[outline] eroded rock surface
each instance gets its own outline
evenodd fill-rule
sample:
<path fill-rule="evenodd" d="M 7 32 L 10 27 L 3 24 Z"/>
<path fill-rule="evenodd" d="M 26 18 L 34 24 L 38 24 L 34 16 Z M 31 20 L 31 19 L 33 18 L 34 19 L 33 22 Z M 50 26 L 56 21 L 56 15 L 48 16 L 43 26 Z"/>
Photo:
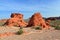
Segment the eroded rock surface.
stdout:
<path fill-rule="evenodd" d="M 42 28 L 47 28 L 48 30 L 49 26 L 50 28 L 49 23 L 45 22 L 45 21 L 42 17 L 42 15 L 38 12 L 33 15 L 32 16 L 29 21 L 28 26 L 42 26 Z"/>
<path fill-rule="evenodd" d="M 6 21 L 5 25 L 10 26 L 17 26 L 24 27 L 28 24 L 23 20 L 23 14 L 17 13 L 12 13 L 11 16 L 11 18 Z"/>

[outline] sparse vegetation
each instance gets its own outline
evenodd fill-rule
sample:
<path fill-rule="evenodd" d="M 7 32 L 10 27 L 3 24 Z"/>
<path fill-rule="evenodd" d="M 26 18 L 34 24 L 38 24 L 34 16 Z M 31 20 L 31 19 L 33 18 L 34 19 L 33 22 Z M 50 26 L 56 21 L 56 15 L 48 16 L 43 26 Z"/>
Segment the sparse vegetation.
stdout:
<path fill-rule="evenodd" d="M 41 30 L 43 29 L 39 26 L 34 28 L 36 29 L 34 30 Z"/>
<path fill-rule="evenodd" d="M 60 30 L 60 20 L 54 20 L 56 21 L 51 21 L 50 25 L 56 29 L 56 30 Z"/>
<path fill-rule="evenodd" d="M 24 32 L 23 31 L 22 29 L 18 29 L 20 30 L 16 33 L 19 35 L 20 35 Z"/>
<path fill-rule="evenodd" d="M 0 22 L 0 26 L 3 26 L 5 22 Z"/>
<path fill-rule="evenodd" d="M 54 27 L 56 30 L 60 30 L 60 26 L 56 26 Z"/>
<path fill-rule="evenodd" d="M 51 21 L 50 24 L 52 26 L 59 26 L 60 24 L 60 20 L 53 20 L 55 21 Z"/>

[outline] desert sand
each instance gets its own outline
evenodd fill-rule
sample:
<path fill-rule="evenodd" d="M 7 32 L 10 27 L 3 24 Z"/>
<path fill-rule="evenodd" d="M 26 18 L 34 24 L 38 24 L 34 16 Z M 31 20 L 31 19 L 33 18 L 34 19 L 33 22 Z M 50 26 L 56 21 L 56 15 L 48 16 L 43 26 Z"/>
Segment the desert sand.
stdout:
<path fill-rule="evenodd" d="M 50 28 L 49 30 L 35 30 L 31 28 L 23 28 L 24 31 L 28 33 L 24 33 L 20 35 L 13 35 L 5 37 L 0 38 L 0 40 L 60 40 L 60 30 L 54 30 L 54 28 Z M 9 32 L 17 32 L 19 29 L 19 27 L 0 27 L 0 33 Z"/>

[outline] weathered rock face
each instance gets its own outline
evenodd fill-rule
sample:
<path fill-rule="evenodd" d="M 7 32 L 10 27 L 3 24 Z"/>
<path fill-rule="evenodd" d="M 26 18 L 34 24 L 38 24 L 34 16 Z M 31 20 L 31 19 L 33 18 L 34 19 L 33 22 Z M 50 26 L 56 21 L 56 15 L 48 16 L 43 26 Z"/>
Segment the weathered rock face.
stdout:
<path fill-rule="evenodd" d="M 11 18 L 6 21 L 5 25 L 10 26 L 18 26 L 23 27 L 27 25 L 27 24 L 28 23 L 24 22 L 23 17 L 23 15 L 19 13 L 12 13 L 11 16 Z"/>
<path fill-rule="evenodd" d="M 29 21 L 28 26 L 42 26 L 42 28 L 48 28 L 49 27 L 45 21 L 42 17 L 40 13 L 38 12 L 33 15 L 32 16 Z"/>

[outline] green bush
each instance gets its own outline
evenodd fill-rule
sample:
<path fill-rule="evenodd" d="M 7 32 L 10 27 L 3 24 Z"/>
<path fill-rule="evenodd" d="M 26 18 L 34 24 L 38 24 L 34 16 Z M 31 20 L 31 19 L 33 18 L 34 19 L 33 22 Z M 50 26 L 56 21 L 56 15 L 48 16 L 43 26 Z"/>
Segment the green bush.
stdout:
<path fill-rule="evenodd" d="M 20 30 L 16 33 L 19 35 L 20 35 L 24 32 L 23 31 L 22 29 L 18 29 Z"/>
<path fill-rule="evenodd" d="M 40 27 L 35 27 L 35 30 L 42 30 L 42 28 Z"/>
<path fill-rule="evenodd" d="M 57 30 L 60 30 L 60 26 L 55 26 L 56 31 Z"/>

